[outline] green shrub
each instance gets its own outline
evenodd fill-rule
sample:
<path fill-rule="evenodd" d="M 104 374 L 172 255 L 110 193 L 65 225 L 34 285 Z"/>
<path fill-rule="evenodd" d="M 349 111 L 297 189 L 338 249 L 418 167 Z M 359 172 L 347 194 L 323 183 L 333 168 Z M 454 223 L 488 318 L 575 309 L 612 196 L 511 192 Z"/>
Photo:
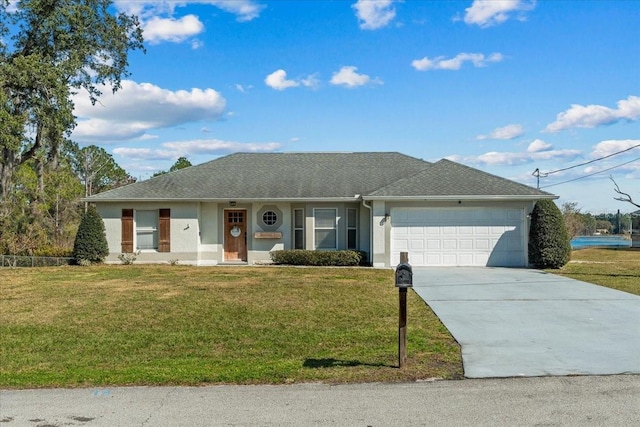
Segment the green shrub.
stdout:
<path fill-rule="evenodd" d="M 33 256 L 44 257 L 73 257 L 73 253 L 72 249 L 55 246 L 45 246 L 34 250 L 32 253 Z"/>
<path fill-rule="evenodd" d="M 78 229 L 74 243 L 73 256 L 78 264 L 82 265 L 82 261 L 88 261 L 92 263 L 101 263 L 108 254 L 108 245 L 106 240 L 104 224 L 95 207 L 89 206 L 88 210 L 83 216 Z"/>
<path fill-rule="evenodd" d="M 557 206 L 552 200 L 544 199 L 537 202 L 531 214 L 531 222 L 528 246 L 529 262 L 532 266 L 539 268 L 561 268 L 569 261 L 571 253 L 570 238 L 565 225 L 562 214 Z"/>
<path fill-rule="evenodd" d="M 270 252 L 271 260 L 276 264 L 316 266 L 351 266 L 366 265 L 366 253 L 360 251 L 348 250 L 323 251 L 311 250 L 279 250 Z"/>

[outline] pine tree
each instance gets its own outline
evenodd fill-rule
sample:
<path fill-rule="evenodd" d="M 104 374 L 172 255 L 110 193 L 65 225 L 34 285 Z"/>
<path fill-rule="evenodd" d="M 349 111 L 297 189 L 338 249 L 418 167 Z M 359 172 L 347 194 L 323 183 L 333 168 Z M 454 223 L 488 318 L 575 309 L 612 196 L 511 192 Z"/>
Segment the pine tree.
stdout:
<path fill-rule="evenodd" d="M 83 216 L 76 235 L 73 251 L 73 256 L 78 264 L 91 263 L 101 263 L 109 253 L 104 224 L 95 207 L 90 205 L 88 209 Z"/>

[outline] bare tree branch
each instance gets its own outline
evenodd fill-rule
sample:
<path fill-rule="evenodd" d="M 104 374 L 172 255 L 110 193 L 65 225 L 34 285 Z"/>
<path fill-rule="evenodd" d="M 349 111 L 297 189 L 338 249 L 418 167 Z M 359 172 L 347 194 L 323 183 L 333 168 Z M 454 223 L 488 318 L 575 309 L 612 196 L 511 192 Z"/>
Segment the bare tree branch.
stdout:
<path fill-rule="evenodd" d="M 621 191 L 618 185 L 611 175 L 610 179 L 614 184 L 615 186 L 614 191 L 618 194 L 619 194 L 624 197 L 614 197 L 614 199 L 620 201 L 627 202 L 635 206 L 640 208 L 640 204 L 634 202 L 629 194 L 626 193 Z"/>

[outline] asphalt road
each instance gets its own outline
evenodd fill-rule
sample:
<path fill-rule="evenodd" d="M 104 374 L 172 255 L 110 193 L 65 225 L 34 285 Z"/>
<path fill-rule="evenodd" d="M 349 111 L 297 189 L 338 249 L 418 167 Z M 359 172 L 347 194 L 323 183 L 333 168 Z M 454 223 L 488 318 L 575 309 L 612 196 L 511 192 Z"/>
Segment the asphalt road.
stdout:
<path fill-rule="evenodd" d="M 275 386 L 144 387 L 120 387 L 96 389 L 60 389 L 0 391 L 0 427 L 123 426 L 427 426 L 640 426 L 640 375 L 607 376 L 514 378 L 386 384 L 335 385 L 310 384 Z"/>

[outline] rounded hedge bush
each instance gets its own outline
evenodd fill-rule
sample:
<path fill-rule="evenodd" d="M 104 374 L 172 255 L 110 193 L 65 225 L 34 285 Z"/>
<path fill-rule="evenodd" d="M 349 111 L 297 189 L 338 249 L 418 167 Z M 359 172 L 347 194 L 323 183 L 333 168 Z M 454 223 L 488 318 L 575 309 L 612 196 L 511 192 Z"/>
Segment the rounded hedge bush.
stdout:
<path fill-rule="evenodd" d="M 87 211 L 83 216 L 74 241 L 73 256 L 79 265 L 83 265 L 88 263 L 101 263 L 109 253 L 104 224 L 95 207 L 89 206 Z"/>
<path fill-rule="evenodd" d="M 308 250 L 278 250 L 270 252 L 270 256 L 274 264 L 288 265 L 321 266 L 357 266 L 366 264 L 366 253 L 352 250 L 334 250 L 330 251 Z"/>
<path fill-rule="evenodd" d="M 565 225 L 562 214 L 557 206 L 552 200 L 544 199 L 537 202 L 532 212 L 528 246 L 529 262 L 532 266 L 539 268 L 561 268 L 569 261 L 571 253 L 570 238 Z"/>

